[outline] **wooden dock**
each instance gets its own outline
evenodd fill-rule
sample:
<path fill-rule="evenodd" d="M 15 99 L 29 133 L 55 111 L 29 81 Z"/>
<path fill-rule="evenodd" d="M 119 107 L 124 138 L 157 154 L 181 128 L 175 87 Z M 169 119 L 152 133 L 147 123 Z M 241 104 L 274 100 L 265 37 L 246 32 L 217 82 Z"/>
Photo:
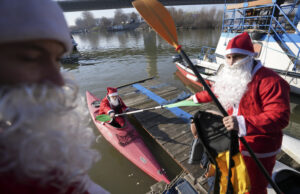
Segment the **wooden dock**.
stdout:
<path fill-rule="evenodd" d="M 189 125 L 189 118 L 199 110 L 216 110 L 215 106 L 211 104 L 205 104 L 195 107 L 183 107 L 170 109 L 164 109 L 148 111 L 134 115 L 135 118 L 141 125 L 157 142 L 184 170 L 188 175 L 192 184 L 199 193 L 205 193 L 207 189 L 206 184 L 200 181 L 204 170 L 200 169 L 199 165 L 191 165 L 187 163 L 189 156 L 193 137 Z M 144 82 L 131 85 L 119 88 L 118 92 L 125 103 L 128 107 L 136 109 L 143 109 L 153 107 L 164 104 L 177 98 L 184 92 L 176 88 L 165 83 L 161 83 L 155 79 L 151 79 Z"/>

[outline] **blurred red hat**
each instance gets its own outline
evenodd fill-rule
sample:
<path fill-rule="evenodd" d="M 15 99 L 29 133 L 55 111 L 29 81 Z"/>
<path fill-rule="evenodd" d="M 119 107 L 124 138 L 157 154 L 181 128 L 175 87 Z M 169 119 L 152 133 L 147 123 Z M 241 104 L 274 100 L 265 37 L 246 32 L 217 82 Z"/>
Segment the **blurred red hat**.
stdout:
<path fill-rule="evenodd" d="M 118 93 L 116 88 L 108 87 L 107 90 L 107 95 L 111 97 L 112 96 L 118 96 Z"/>
<path fill-rule="evenodd" d="M 247 32 L 245 32 L 236 36 L 232 39 L 229 42 L 226 48 L 225 55 L 230 54 L 237 53 L 246 55 L 255 56 L 256 54 L 254 51 L 253 45 L 250 37 Z"/>

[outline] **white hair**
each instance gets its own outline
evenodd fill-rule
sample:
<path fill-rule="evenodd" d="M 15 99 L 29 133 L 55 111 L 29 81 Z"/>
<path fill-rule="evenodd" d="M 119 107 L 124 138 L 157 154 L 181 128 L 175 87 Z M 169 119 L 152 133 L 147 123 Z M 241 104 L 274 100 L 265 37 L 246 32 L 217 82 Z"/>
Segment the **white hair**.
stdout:
<path fill-rule="evenodd" d="M 17 180 L 38 180 L 40 186 L 47 185 L 56 188 L 62 192 L 75 183 L 79 193 L 85 189 L 85 182 L 84 177 L 94 162 L 98 160 L 99 156 L 98 152 L 90 148 L 91 144 L 95 139 L 92 129 L 87 126 L 89 122 L 88 112 L 83 103 L 83 98 L 77 98 L 78 90 L 77 86 L 70 80 L 66 79 L 66 84 L 62 87 L 55 86 L 50 84 L 43 84 L 21 85 L 13 88 L 6 86 L 0 87 L 0 176 L 6 173 L 11 173 Z"/>
<path fill-rule="evenodd" d="M 119 98 L 115 98 L 115 99 L 111 97 L 110 98 L 110 102 L 114 107 L 115 105 L 115 107 L 119 105 Z"/>
<path fill-rule="evenodd" d="M 252 56 L 248 56 L 236 62 L 231 66 L 229 64 L 225 64 L 224 68 L 221 71 L 216 77 L 216 80 L 214 86 L 213 84 L 215 94 L 217 95 L 220 102 L 226 110 L 227 110 L 235 105 L 238 105 L 241 99 L 247 90 L 247 86 L 248 84 L 252 79 L 251 70 L 252 72 L 253 62 L 253 58 Z"/>

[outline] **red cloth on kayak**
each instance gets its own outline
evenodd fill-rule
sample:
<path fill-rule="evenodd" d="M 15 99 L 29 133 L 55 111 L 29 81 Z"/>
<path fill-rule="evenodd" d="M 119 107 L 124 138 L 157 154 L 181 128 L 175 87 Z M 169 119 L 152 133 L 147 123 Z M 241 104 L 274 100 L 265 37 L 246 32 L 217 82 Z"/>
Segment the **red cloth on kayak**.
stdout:
<path fill-rule="evenodd" d="M 262 66 L 254 75 L 251 82 L 248 85 L 248 89 L 242 98 L 239 105 L 238 115 L 242 115 L 245 119 L 247 135 L 244 138 L 255 153 L 272 154 L 270 153 L 276 154 L 276 151 L 281 147 L 282 141 L 282 129 L 288 125 L 290 113 L 289 95 L 290 89 L 289 84 L 273 71 Z M 211 98 L 205 90 L 196 94 L 197 102 L 208 102 Z M 252 179 L 259 177 L 250 175 L 250 179 L 252 187 L 258 187 L 254 184 L 261 182 Z M 246 162 L 250 160 L 245 160 L 248 172 L 252 172 L 253 168 L 252 162 Z M 275 158 L 273 157 L 266 159 L 271 164 L 275 163 Z M 240 141 L 240 151 L 248 151 Z M 267 168 L 273 169 L 274 165 Z"/>
<path fill-rule="evenodd" d="M 116 114 L 122 113 L 126 111 L 128 109 L 127 107 L 120 97 L 118 97 L 119 103 L 120 104 L 116 107 L 111 104 L 106 96 L 101 102 L 100 105 L 99 111 L 99 115 L 104 114 L 108 114 L 112 112 L 114 112 Z M 123 126 L 125 123 L 125 122 L 124 118 L 120 117 L 115 117 L 115 119 L 113 119 L 121 125 L 119 126 Z"/>

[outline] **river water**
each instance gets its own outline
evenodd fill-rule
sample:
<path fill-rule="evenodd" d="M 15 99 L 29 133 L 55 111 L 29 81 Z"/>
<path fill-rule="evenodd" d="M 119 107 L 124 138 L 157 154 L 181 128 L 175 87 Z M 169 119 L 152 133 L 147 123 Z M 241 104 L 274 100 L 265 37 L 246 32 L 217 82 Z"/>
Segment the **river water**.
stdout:
<path fill-rule="evenodd" d="M 156 76 L 160 81 L 177 87 L 187 92 L 195 93 L 195 88 L 184 84 L 179 78 L 176 73 L 176 68 L 172 61 L 172 56 L 176 54 L 175 50 L 157 35 L 152 31 L 142 31 L 138 32 L 91 33 L 74 35 L 74 39 L 78 44 L 78 49 L 82 56 L 77 64 L 66 64 L 62 65 L 62 71 L 71 73 L 79 85 L 81 95 L 85 95 L 87 89 L 99 97 L 104 97 L 106 93 L 106 87 L 116 87 L 150 77 Z M 94 165 L 89 174 L 94 181 L 112 193 L 132 194 L 141 193 L 146 193 L 155 182 L 153 179 L 133 165 L 109 144 L 100 134 L 95 126 L 91 121 L 90 126 L 94 129 L 95 133 L 98 137 L 97 142 L 94 146 L 102 155 L 101 160 Z M 220 30 L 186 30 L 184 31 L 178 31 L 178 41 L 187 54 L 192 58 L 198 57 L 201 46 L 207 46 L 216 47 L 219 38 Z M 151 150 L 167 173 L 170 179 L 174 178 L 181 170 L 150 138 L 146 136 L 145 138 Z M 291 95 L 291 110 L 292 112 L 290 125 L 284 132 L 300 139 L 299 128 L 294 126 L 300 126 L 300 97 Z"/>

